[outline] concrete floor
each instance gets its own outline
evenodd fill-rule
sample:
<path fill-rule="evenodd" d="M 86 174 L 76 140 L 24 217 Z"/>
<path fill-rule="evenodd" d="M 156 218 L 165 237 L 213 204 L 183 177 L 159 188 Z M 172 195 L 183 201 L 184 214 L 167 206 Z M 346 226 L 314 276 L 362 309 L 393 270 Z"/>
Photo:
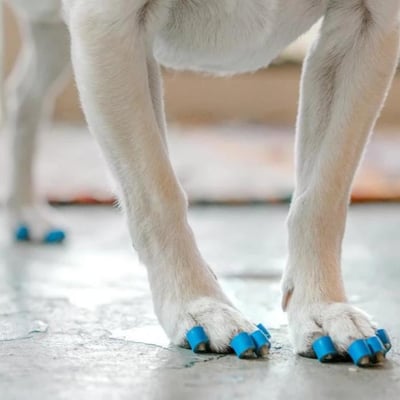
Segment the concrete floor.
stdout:
<path fill-rule="evenodd" d="M 121 216 L 111 208 L 60 208 L 70 228 L 70 238 L 64 246 L 44 247 L 11 243 L 2 223 L 0 227 L 0 400 L 23 399 L 206 399 L 398 399 L 400 391 L 400 355 L 399 351 L 400 323 L 399 307 L 400 301 L 400 205 L 358 206 L 351 209 L 344 251 L 344 273 L 351 300 L 376 317 L 382 327 L 390 331 L 394 346 L 384 367 L 359 369 L 348 363 L 323 365 L 315 361 L 294 356 L 286 337 L 286 319 L 279 306 L 279 280 L 286 254 L 284 222 L 287 206 L 226 208 L 211 207 L 191 209 L 191 218 L 201 249 L 220 277 L 227 292 L 239 307 L 256 322 L 262 322 L 272 330 L 273 348 L 269 360 L 242 361 L 231 355 L 197 355 L 170 345 L 158 325 L 152 310 L 146 276 L 129 245 L 128 237 Z M 0 222 L 5 219 L 0 210 Z"/>

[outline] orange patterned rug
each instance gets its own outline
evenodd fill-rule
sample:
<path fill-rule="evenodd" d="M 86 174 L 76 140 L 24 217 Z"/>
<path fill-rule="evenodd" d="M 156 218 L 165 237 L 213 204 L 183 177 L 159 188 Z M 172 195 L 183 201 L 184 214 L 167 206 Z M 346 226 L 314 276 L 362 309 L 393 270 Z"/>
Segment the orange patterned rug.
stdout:
<path fill-rule="evenodd" d="M 169 136 L 170 150 L 175 170 L 188 194 L 191 203 L 252 203 L 285 202 L 289 201 L 293 190 L 293 158 L 294 136 L 291 129 L 247 124 L 221 125 L 223 126 L 171 127 Z M 44 133 L 41 138 L 39 160 L 37 167 L 37 180 L 41 194 L 46 195 L 53 203 L 113 203 L 112 182 L 98 148 L 93 139 L 83 127 L 65 126 L 57 126 L 50 132 Z M 356 179 L 353 192 L 353 202 L 379 201 L 400 201 L 400 136 L 394 132 L 379 132 L 372 139 Z M 0 198 L 4 197 L 6 182 L 4 144 L 0 143 L 0 194 Z"/>

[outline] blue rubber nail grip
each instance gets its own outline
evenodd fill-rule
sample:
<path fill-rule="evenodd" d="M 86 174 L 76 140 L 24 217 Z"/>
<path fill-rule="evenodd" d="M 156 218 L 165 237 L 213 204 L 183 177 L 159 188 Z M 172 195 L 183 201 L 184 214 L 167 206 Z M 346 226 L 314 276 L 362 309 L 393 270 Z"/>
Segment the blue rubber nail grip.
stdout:
<path fill-rule="evenodd" d="M 252 338 L 248 333 L 242 332 L 235 336 L 232 340 L 230 344 L 231 347 L 239 358 L 243 358 L 249 350 L 255 350 L 256 346 Z"/>
<path fill-rule="evenodd" d="M 201 326 L 196 326 L 186 333 L 186 338 L 193 352 L 197 352 L 200 345 L 203 344 L 208 345 L 209 341 L 208 337 L 204 330 Z"/>

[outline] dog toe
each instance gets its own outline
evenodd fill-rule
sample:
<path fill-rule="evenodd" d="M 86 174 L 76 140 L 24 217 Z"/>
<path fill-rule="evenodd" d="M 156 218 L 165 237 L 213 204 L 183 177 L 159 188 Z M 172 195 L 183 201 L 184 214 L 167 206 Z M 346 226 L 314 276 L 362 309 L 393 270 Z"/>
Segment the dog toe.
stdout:
<path fill-rule="evenodd" d="M 290 309 L 290 331 L 293 344 L 297 354 L 308 357 L 316 357 L 322 362 L 327 362 L 339 359 L 351 359 L 357 366 L 365 366 L 384 361 L 384 357 L 390 345 L 390 341 L 385 330 L 376 330 L 375 326 L 363 311 L 344 303 L 336 303 L 326 304 L 322 303 L 304 306 L 296 311 Z M 388 343 L 386 347 L 383 342 Z M 382 339 L 379 337 L 379 331 Z"/>
<path fill-rule="evenodd" d="M 260 329 L 246 319 L 240 312 L 230 305 L 224 303 L 210 298 L 202 298 L 187 304 L 184 311 L 184 317 L 178 319 L 182 328 L 177 330 L 172 342 L 183 347 L 189 347 L 195 352 L 234 353 L 240 358 L 248 358 L 265 357 L 269 353 L 270 345 L 269 337 Z M 269 334 L 263 326 L 264 331 Z"/>

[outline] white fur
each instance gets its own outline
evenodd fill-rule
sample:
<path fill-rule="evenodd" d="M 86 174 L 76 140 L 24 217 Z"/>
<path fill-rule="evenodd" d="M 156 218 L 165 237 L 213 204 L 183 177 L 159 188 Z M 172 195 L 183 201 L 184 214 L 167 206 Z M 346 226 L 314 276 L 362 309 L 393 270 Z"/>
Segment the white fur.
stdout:
<path fill-rule="evenodd" d="M 223 74 L 255 70 L 266 65 L 288 44 L 324 15 L 321 32 L 305 63 L 297 128 L 296 189 L 288 221 L 289 233 L 289 261 L 283 278 L 284 306 L 288 312 L 291 336 L 296 352 L 311 356 L 311 343 L 317 336 L 330 334 L 340 351 L 344 351 L 353 340 L 374 334 L 374 326 L 366 315 L 347 303 L 341 276 L 341 246 L 351 184 L 366 142 L 381 108 L 395 70 L 399 46 L 399 0 L 247 0 L 64 0 L 65 18 L 71 34 L 73 64 L 84 110 L 91 130 L 97 137 L 120 184 L 120 199 L 125 209 L 133 244 L 147 268 L 156 312 L 160 322 L 174 343 L 185 346 L 185 331 L 198 324 L 205 326 L 214 351 L 225 351 L 233 335 L 240 331 L 250 331 L 255 328 L 231 305 L 199 252 L 187 220 L 187 202 L 169 161 L 165 135 L 166 131 L 159 63 L 179 69 L 191 69 Z M 26 197 L 32 202 L 29 184 L 29 194 L 14 189 L 13 201 L 19 205 Z M 19 166 L 15 164 L 15 185 L 19 186 Z M 42 58 L 48 63 L 53 63 L 48 51 Z M 22 141 L 23 134 L 16 128 L 13 133 Z M 22 151 L 17 144 L 13 151 L 21 157 Z M 18 0 L 32 8 L 34 2 Z M 17 95 L 18 111 L 21 107 L 21 95 Z M 42 3 L 57 6 L 57 0 Z"/>
<path fill-rule="evenodd" d="M 69 39 L 68 31 L 61 17 L 61 1 L 49 0 L 32 1 L 24 0 L 13 0 L 9 3 L 19 11 L 23 40 L 23 46 L 13 71 L 7 83 L 6 94 L 8 114 L 7 129 L 9 133 L 8 141 L 10 148 L 9 182 L 10 186 L 7 204 L 10 229 L 14 231 L 19 225 L 24 225 L 29 228 L 31 239 L 41 241 L 50 230 L 61 228 L 58 219 L 45 203 L 44 199 L 39 199 L 34 190 L 34 151 L 38 132 L 44 119 L 43 115 L 48 113 L 54 95 L 58 92 L 70 62 Z"/>

